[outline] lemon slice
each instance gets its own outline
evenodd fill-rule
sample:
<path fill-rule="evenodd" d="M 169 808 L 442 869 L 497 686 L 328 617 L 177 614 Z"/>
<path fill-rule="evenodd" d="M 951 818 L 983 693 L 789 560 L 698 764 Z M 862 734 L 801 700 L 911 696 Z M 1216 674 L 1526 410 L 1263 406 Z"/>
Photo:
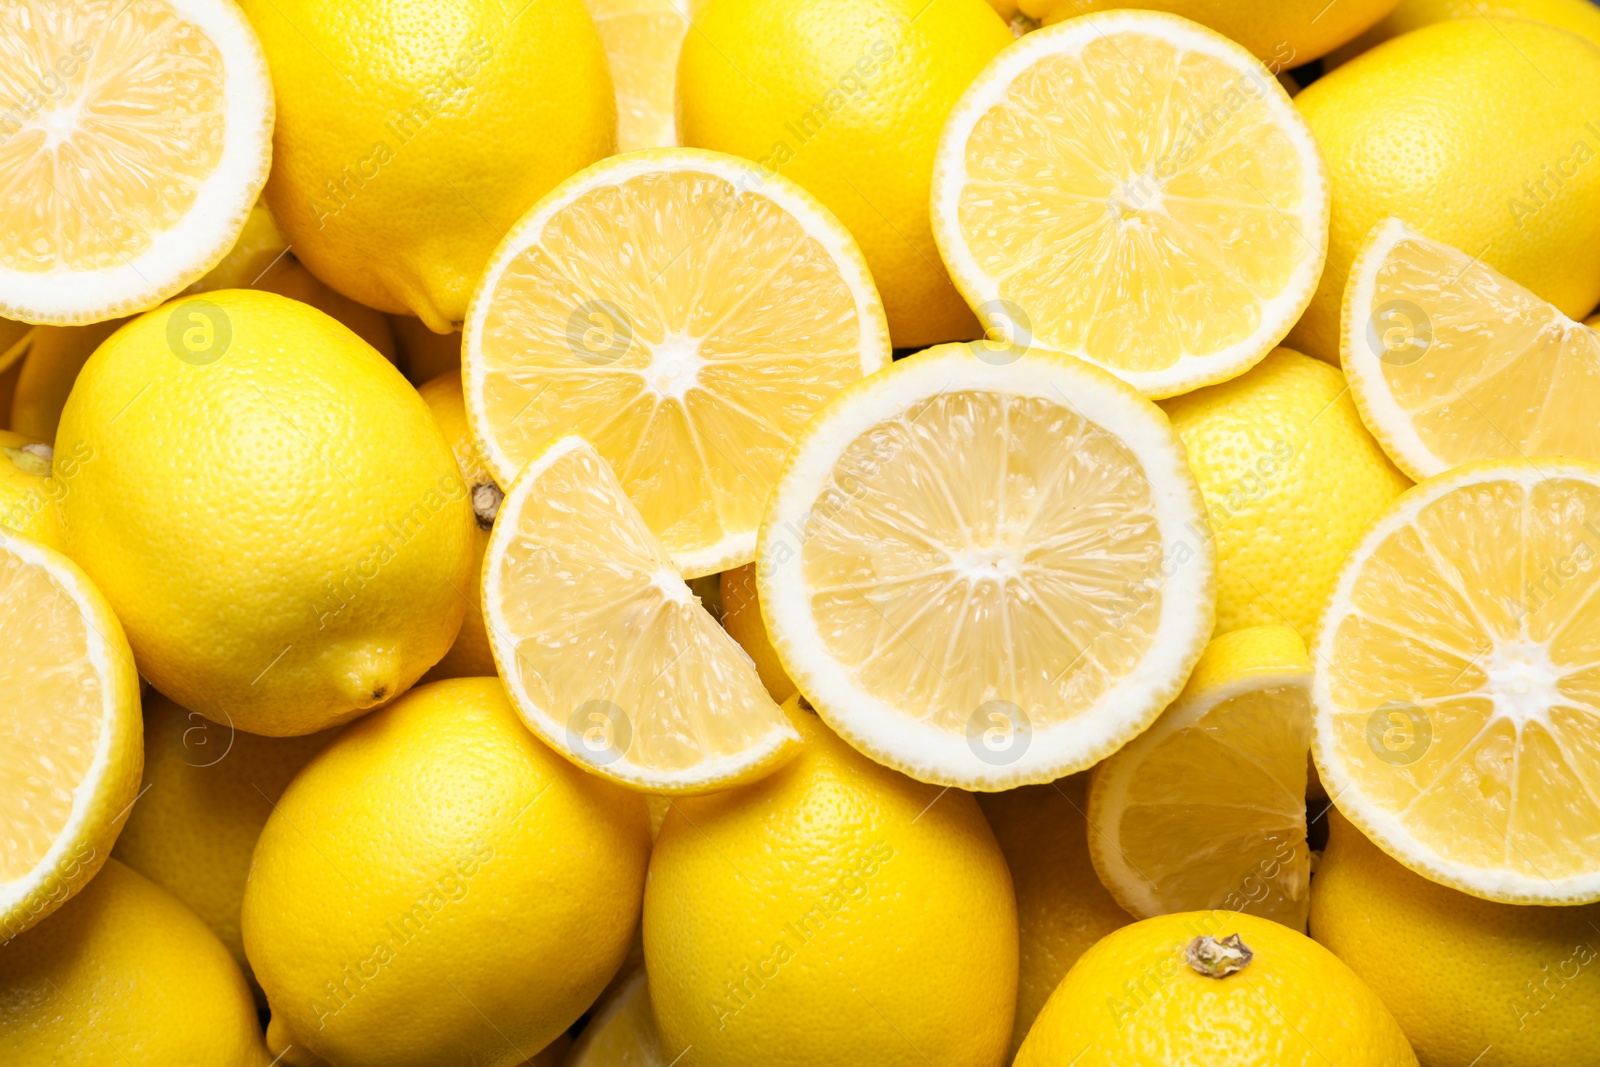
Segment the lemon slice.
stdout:
<path fill-rule="evenodd" d="M 77 892 L 103 865 L 138 793 L 143 763 L 138 680 L 128 642 L 109 606 L 82 571 L 62 555 L 19 536 L 0 531 L 0 694 L 0 845 L 0 944 L 32 926 Z"/>
<path fill-rule="evenodd" d="M 262 49 L 243 15 L 231 0 L 19 0 L 0 8 L 0 69 L 12 71 L 0 127 L 0 316 L 37 323 L 75 325 L 123 316 L 153 307 L 202 276 L 229 252 L 268 176 L 274 102 Z"/>
<path fill-rule="evenodd" d="M 620 153 L 677 145 L 674 102 L 678 55 L 693 12 L 687 0 L 584 0 L 605 48 L 617 100 L 617 148 Z"/>
<path fill-rule="evenodd" d="M 1054 780 L 1099 761 L 1145 728 L 1181 688 L 1211 631 L 1214 618 L 1213 549 L 1202 501 L 1178 438 L 1158 408 L 1110 375 L 1068 356 L 979 343 L 942 345 L 911 356 L 840 394 L 807 426 L 768 504 L 757 560 L 759 601 L 773 645 L 793 682 L 834 730 L 877 761 L 926 782 L 990 791 Z"/>
<path fill-rule="evenodd" d="M 1350 556 L 1324 615 L 1315 647 L 1313 751 L 1322 782 L 1341 811 L 1387 852 L 1419 874 L 1482 898 L 1514 903 L 1567 904 L 1600 901 L 1600 596 L 1600 466 L 1581 460 L 1517 460 L 1469 465 L 1418 485 L 1400 498 Z"/>
<path fill-rule="evenodd" d="M 887 325 L 874 285 L 854 241 L 826 209 L 793 183 L 747 162 L 701 149 L 661 149 L 602 161 L 553 190 L 520 221 L 496 251 L 469 308 L 462 344 L 469 422 L 498 483 L 508 486 L 528 459 L 564 433 L 580 433 L 610 463 L 628 494 L 685 577 L 697 577 L 750 562 L 766 496 L 799 429 L 838 390 L 889 362 Z"/>
<path fill-rule="evenodd" d="M 1522 456 L 1560 455 L 1600 461 L 1600 428 L 1595 421 L 1592 398 L 1600 391 L 1600 333 L 1563 315 L 1558 309 L 1479 260 L 1416 232 L 1392 217 L 1375 228 L 1356 261 L 1346 288 L 1340 356 L 1361 416 L 1395 464 L 1417 481 L 1471 462 Z"/>
<path fill-rule="evenodd" d="M 758 778 L 792 755 L 800 737 L 765 691 L 753 663 L 692 594 L 603 459 L 583 439 L 567 436 L 530 463 L 501 503 L 484 562 L 483 608 L 494 659 L 520 713 L 533 731 L 580 766 L 629 786 L 655 793 L 691 793 L 720 789 Z"/>
<path fill-rule="evenodd" d="M 1329 195 L 1323 167 L 1308 127 L 1272 75 L 1246 49 L 1188 20 L 1157 12 L 1118 11 L 1075 18 L 1028 34 L 996 56 L 964 93 L 944 126 L 935 159 L 932 206 L 935 239 L 954 281 L 992 334 L 1078 356 L 1109 370 L 1153 398 L 1174 395 L 1238 375 L 1264 357 L 1287 333 L 1312 298 L 1327 251 Z"/>
<path fill-rule="evenodd" d="M 663 1054 L 659 1032 L 654 1019 L 646 973 L 641 969 L 620 986 L 608 1002 L 589 1022 L 565 1062 L 565 1067 L 669 1067 L 669 1058 Z"/>
<path fill-rule="evenodd" d="M 1141 919 L 1177 912 L 1217 909 L 1259 915 L 1303 931 L 1308 916 L 1310 875 L 1305 802 L 1310 734 L 1310 662 L 1297 631 L 1284 626 L 1260 626 L 1230 632 L 1209 643 L 1183 693 L 1149 729 L 1094 769 L 1089 793 L 1090 855 L 1102 882 L 1124 909 Z"/>

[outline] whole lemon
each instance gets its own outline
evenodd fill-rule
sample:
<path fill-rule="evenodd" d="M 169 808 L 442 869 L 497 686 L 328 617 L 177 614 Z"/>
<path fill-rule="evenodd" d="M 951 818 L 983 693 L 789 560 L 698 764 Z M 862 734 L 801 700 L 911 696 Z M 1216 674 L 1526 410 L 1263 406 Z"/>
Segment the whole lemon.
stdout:
<path fill-rule="evenodd" d="M 353 717 L 402 692 L 447 651 L 460 624 L 471 567 L 472 514 L 454 460 L 427 407 L 398 371 L 348 329 L 313 308 L 274 294 L 229 289 L 180 299 L 128 323 L 90 356 L 68 399 L 57 435 L 56 457 L 82 455 L 76 476 L 63 499 L 70 553 L 103 591 L 127 630 L 142 675 L 181 706 L 248 732 L 279 736 L 314 732 Z"/>
<path fill-rule="evenodd" d="M 1600 97 L 1600 51 L 1583 39 L 1556 27 L 1520 20 L 1473 18 L 1435 23 L 1386 42 L 1316 81 L 1295 98 L 1322 151 L 1332 192 L 1329 246 L 1325 271 L 1312 302 L 1287 340 L 1291 346 L 1337 364 L 1343 295 L 1353 260 L 1375 225 L 1394 215 L 1426 235 L 1476 256 L 1578 319 L 1600 303 L 1600 125 L 1593 122 L 1590 102 Z"/>
<path fill-rule="evenodd" d="M 1476 1062 L 1479 1067 L 1564 1067 L 1593 1061 L 1593 1036 L 1600 1032 L 1600 904 L 1560 907 L 1505 904 L 1478 899 L 1424 879 L 1385 854 L 1333 808 L 1328 844 L 1311 886 L 1311 933 L 1371 985 L 1399 1021 L 1425 1067 L 1452 1067 Z"/>
<path fill-rule="evenodd" d="M 7 430 L 0 430 L 0 527 L 20 534 L 57 551 L 65 551 L 65 533 L 60 502 L 67 487 L 52 477 L 53 449 L 41 439 Z"/>
<path fill-rule="evenodd" d="M 168 893 L 112 858 L 82 891 L 40 925 L 0 945 L 0 1061 L 12 1067 L 104 1064 L 119 1067 L 167 1067 L 180 1064 L 225 1067 L 267 1067 L 269 1059 L 246 981 L 228 952 L 203 923 Z"/>
<path fill-rule="evenodd" d="M 1368 986 L 1331 952 L 1304 935 L 1267 919 L 1222 910 L 1170 914 L 1132 924 L 1105 937 L 1078 960 L 1039 1015 L 1015 1062 L 1015 1067 L 1166 1067 L 1176 1064 L 1214 1064 L 1242 1067 L 1416 1067 L 1417 1060 L 1393 1016 Z"/>
<path fill-rule="evenodd" d="M 932 235 L 930 208 L 933 159 L 944 120 L 971 80 L 1013 37 L 1001 17 L 983 0 L 711 0 L 696 17 L 682 47 L 678 71 L 679 130 L 684 144 L 742 156 L 798 182 L 833 212 L 858 241 L 881 295 L 895 347 L 917 347 L 978 336 L 977 320 L 947 277 Z"/>
<path fill-rule="evenodd" d="M 616 115 L 603 47 L 581 0 L 243 0 L 272 70 L 276 109 L 272 170 L 265 194 L 276 220 L 302 262 L 331 287 L 372 308 L 419 317 L 438 333 L 463 320 L 468 300 L 490 254 L 507 229 L 552 186 L 614 150 Z"/>
<path fill-rule="evenodd" d="M 1395 9 L 1361 35 L 1335 51 L 1326 59 L 1330 69 L 1385 41 L 1423 26 L 1447 20 L 1476 18 L 1482 16 L 1529 19 L 1566 29 L 1600 45 L 1600 10 L 1590 0 L 1402 0 Z"/>
<path fill-rule="evenodd" d="M 298 770 L 333 738 L 335 730 L 291 738 L 266 738 L 219 725 L 150 690 L 144 700 L 144 787 L 116 843 L 113 856 L 175 896 L 198 916 L 224 944 L 251 981 L 240 930 L 240 909 L 254 845 L 271 811 Z"/>
<path fill-rule="evenodd" d="M 1393 9 L 1397 0 L 1342 0 L 1336 4 L 1324 0 L 1020 0 L 1021 11 L 1048 24 L 1094 11 L 1127 8 L 1159 10 L 1179 15 L 1207 26 L 1247 47 L 1275 73 L 1316 59 L 1358 35 Z"/>
<path fill-rule="evenodd" d="M 1278 348 L 1241 377 L 1165 401 L 1161 404 L 1183 442 L 1208 510 L 1217 559 L 1217 634 L 1268 623 L 1292 626 L 1308 644 L 1343 562 L 1370 524 L 1411 482 L 1392 464 L 1361 422 L 1342 375 L 1336 368 L 1290 349 Z"/>
<path fill-rule="evenodd" d="M 686 1049 L 680 1067 L 820 1067 L 846 1063 L 891 1067 L 1000 1067 L 1010 1034 L 1017 979 L 1017 911 L 1004 858 L 972 795 L 919 783 L 874 763 L 833 735 L 817 717 L 793 700 L 785 706 L 805 742 L 798 758 L 754 785 L 708 796 L 673 800 L 651 858 L 644 910 L 644 940 L 651 995 L 665 1048 Z"/>
<path fill-rule="evenodd" d="M 268 820 L 256 847 L 243 907 L 244 946 L 273 1011 L 268 1040 L 275 1054 L 294 1044 L 340 1067 L 506 1067 L 521 1063 L 556 1039 L 594 1001 L 623 961 L 638 918 L 650 844 L 644 798 L 584 772 L 537 740 L 520 721 L 497 678 L 452 679 L 425 685 L 348 728 L 295 778 Z"/>

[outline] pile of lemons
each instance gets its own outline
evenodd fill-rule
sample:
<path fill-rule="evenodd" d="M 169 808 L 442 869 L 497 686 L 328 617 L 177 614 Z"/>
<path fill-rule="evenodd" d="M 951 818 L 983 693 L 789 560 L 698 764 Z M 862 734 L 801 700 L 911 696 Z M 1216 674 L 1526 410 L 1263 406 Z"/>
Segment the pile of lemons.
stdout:
<path fill-rule="evenodd" d="M 1586 0 L 237 0 L 12 0 L 0 13 L 0 1064 L 148 1067 L 1003 1067 L 1582 1067 L 1600 1026 L 1600 332 L 1583 321 L 1600 301 L 1600 15 Z"/>

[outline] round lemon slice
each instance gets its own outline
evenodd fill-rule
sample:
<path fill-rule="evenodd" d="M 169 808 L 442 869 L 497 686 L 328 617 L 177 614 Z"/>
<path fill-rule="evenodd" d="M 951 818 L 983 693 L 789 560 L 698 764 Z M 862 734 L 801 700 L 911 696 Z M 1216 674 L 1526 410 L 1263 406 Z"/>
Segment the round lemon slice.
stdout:
<path fill-rule="evenodd" d="M 1600 333 L 1563 315 L 1557 308 L 1475 258 L 1416 232 L 1392 217 L 1375 228 L 1356 261 L 1346 288 L 1341 343 L 1342 363 L 1361 416 L 1395 464 L 1417 481 L 1471 462 L 1523 456 L 1560 455 L 1600 461 L 1600 427 L 1594 418 L 1593 397 L 1600 393 Z"/>
<path fill-rule="evenodd" d="M 855 241 L 824 208 L 795 184 L 745 161 L 703 150 L 660 149 L 601 161 L 555 189 L 520 221 L 496 251 L 470 306 L 462 340 L 467 409 L 473 432 L 499 484 L 509 485 L 529 458 L 566 433 L 581 434 L 604 457 L 685 578 L 717 572 L 751 561 L 763 504 L 794 438 L 809 417 L 840 389 L 889 362 L 887 320 Z"/>
<path fill-rule="evenodd" d="M 0 129 L 0 316 L 36 323 L 76 326 L 150 309 L 198 279 L 230 252 L 268 175 L 274 110 L 267 66 L 258 41 L 239 8 L 229 0 L 18 0 L 0 8 L 0 69 L 11 70 Z"/>
<path fill-rule="evenodd" d="M 752 662 L 693 595 L 603 459 L 583 439 L 569 435 L 529 464 L 502 501 L 485 554 L 482 604 L 493 655 L 519 713 L 536 734 L 582 767 L 631 787 L 654 793 L 695 793 L 725 788 L 759 778 L 793 754 L 800 736 L 768 695 Z"/>
<path fill-rule="evenodd" d="M 1101 881 L 1125 910 L 1141 919 L 1177 912 L 1217 909 L 1257 914 L 1303 931 L 1308 916 L 1310 875 L 1305 802 L 1310 734 L 1310 662 L 1297 631 L 1276 625 L 1241 629 L 1216 638 L 1207 647 L 1181 695 L 1148 730 L 1093 769 L 1089 796 L 1090 856 Z"/>
<path fill-rule="evenodd" d="M 31 927 L 76 893 L 103 865 L 137 795 L 143 766 L 138 676 L 126 637 L 106 601 L 81 570 L 60 554 L 7 531 L 0 531 L 0 694 L 0 840 L 0 944 Z"/>
<path fill-rule="evenodd" d="M 767 507 L 757 559 L 759 601 L 773 645 L 792 680 L 834 730 L 876 760 L 926 782 L 988 791 L 1051 780 L 1093 765 L 1144 729 L 1179 691 L 1212 629 L 1214 617 L 1213 549 L 1204 507 L 1180 442 L 1159 409 L 1115 378 L 1068 356 L 978 343 L 939 346 L 909 357 L 843 392 L 815 418 L 797 443 Z"/>
<path fill-rule="evenodd" d="M 1261 359 L 1284 337 L 1312 298 L 1328 247 L 1329 193 L 1322 164 L 1308 127 L 1273 76 L 1246 49 L 1191 21 L 1157 12 L 1117 11 L 1074 18 L 1028 34 L 996 56 L 963 95 L 944 126 L 935 160 L 932 205 L 935 238 L 953 279 L 990 333 L 1077 356 L 1109 370 L 1153 398 L 1174 395 L 1238 375 Z"/>
<path fill-rule="evenodd" d="M 1419 874 L 1482 898 L 1514 903 L 1567 904 L 1600 901 L 1600 595 L 1600 465 L 1578 460 L 1517 460 L 1468 465 L 1409 489 L 1377 523 L 1347 562 L 1323 618 L 1315 647 L 1313 752 L 1322 783 L 1342 812 L 1388 853 Z"/>
<path fill-rule="evenodd" d="M 674 104 L 678 54 L 689 25 L 693 6 L 688 0 L 584 0 L 606 51 L 617 100 L 617 148 L 620 153 L 677 145 Z"/>

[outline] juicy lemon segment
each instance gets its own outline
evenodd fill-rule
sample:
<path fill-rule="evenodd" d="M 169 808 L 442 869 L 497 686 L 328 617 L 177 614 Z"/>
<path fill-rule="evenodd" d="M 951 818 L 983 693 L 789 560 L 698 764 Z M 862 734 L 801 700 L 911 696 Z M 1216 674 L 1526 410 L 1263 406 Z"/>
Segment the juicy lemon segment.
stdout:
<path fill-rule="evenodd" d="M 687 0 L 584 0 L 604 46 L 617 99 L 617 150 L 626 153 L 649 148 L 675 146 L 678 142 L 675 126 L 674 95 L 678 57 L 694 6 Z"/>
<path fill-rule="evenodd" d="M 1479 260 L 1416 232 L 1392 217 L 1379 224 L 1358 257 L 1347 286 L 1341 345 L 1342 362 L 1363 418 L 1395 463 L 1417 480 L 1472 462 L 1521 456 L 1558 455 L 1600 460 L 1600 429 L 1596 429 L 1592 398 L 1600 388 L 1600 333 L 1563 315 L 1558 309 Z"/>
<path fill-rule="evenodd" d="M 708 791 L 757 778 L 791 755 L 799 737 L 764 689 L 751 661 L 695 598 L 603 459 L 582 439 L 568 436 L 530 463 L 502 503 L 485 558 L 483 608 L 494 657 L 522 717 L 546 742 L 584 768 L 640 790 L 677 793 Z"/>
<path fill-rule="evenodd" d="M 990 790 L 1056 779 L 1096 762 L 1146 726 L 1181 686 L 1213 625 L 1213 556 L 1201 500 L 1177 439 L 1160 410 L 1109 376 L 1070 357 L 958 343 L 911 356 L 841 394 L 806 428 L 768 505 L 757 565 L 761 607 L 775 648 L 794 682 L 835 730 L 879 761 L 924 781 Z"/>
<path fill-rule="evenodd" d="M 498 482 L 509 485 L 527 460 L 567 432 L 582 435 L 603 456 L 686 578 L 712 573 L 750 561 L 766 495 L 799 429 L 837 390 L 886 364 L 890 357 L 886 322 L 870 276 L 850 236 L 808 194 L 786 180 L 717 152 L 679 149 L 640 153 L 597 164 L 556 189 L 520 222 L 497 250 L 469 311 L 463 347 L 469 419 Z"/>
<path fill-rule="evenodd" d="M 1314 754 L 1321 779 L 1345 815 L 1386 851 L 1419 874 L 1482 898 L 1515 903 L 1565 904 L 1600 900 L 1600 601 L 1594 596 L 1600 583 L 1600 467 L 1577 459 L 1474 464 L 1423 483 L 1400 498 L 1351 556 L 1323 618 L 1316 648 Z"/>
<path fill-rule="evenodd" d="M 1287 626 L 1263 626 L 1234 631 L 1211 641 L 1182 694 L 1149 729 L 1095 768 L 1089 797 L 1090 855 L 1103 882 L 1124 908 L 1140 919 L 1184 911 L 1218 908 L 1263 916 L 1302 930 L 1308 913 L 1310 876 L 1305 803 L 1310 727 L 1310 664 L 1300 636 Z"/>
<path fill-rule="evenodd" d="M 1123 11 L 1078 18 L 1029 34 L 1000 54 L 968 89 L 944 129 L 935 166 L 933 205 L 936 239 L 957 285 L 988 327 L 1094 362 L 1154 397 L 1173 395 L 1239 374 L 1264 356 L 1288 331 L 1315 290 L 1327 244 L 1328 192 L 1317 148 L 1286 94 L 1261 64 L 1241 47 L 1187 20 L 1159 13 Z"/>
<path fill-rule="evenodd" d="M 0 10 L 0 44 L 1 96 L 11 101 L 0 137 L 0 314 L 33 322 L 74 325 L 124 315 L 155 305 L 197 279 L 230 250 L 267 178 L 273 117 L 272 95 L 260 46 L 241 13 L 226 0 L 91 0 L 65 5 L 29 0 Z"/>

